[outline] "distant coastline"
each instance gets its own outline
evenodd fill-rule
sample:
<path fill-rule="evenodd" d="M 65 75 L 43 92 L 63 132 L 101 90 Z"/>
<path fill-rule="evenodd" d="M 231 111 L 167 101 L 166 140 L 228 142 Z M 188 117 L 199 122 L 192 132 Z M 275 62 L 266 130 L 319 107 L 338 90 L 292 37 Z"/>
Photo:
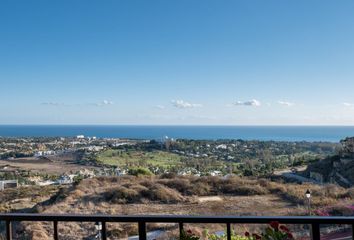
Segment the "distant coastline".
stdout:
<path fill-rule="evenodd" d="M 225 139 L 260 140 L 289 141 L 307 141 L 311 142 L 318 141 L 337 142 L 346 137 L 354 136 L 354 126 L 184 126 L 180 126 L 128 125 L 0 125 L 0 137 L 66 137 L 79 135 L 92 136 L 103 138 L 119 138 L 142 139 L 160 139 L 165 136 L 172 138 L 182 139 L 210 140 Z"/>

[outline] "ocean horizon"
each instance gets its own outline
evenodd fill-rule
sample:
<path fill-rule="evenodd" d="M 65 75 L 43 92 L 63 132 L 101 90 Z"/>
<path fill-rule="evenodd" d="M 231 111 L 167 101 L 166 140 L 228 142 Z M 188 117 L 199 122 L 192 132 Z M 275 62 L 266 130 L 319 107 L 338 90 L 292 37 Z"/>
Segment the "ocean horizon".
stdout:
<path fill-rule="evenodd" d="M 0 137 L 72 137 L 78 135 L 93 136 L 101 138 L 118 138 L 141 139 L 160 139 L 166 136 L 177 139 L 213 140 L 224 139 L 260 140 L 269 141 L 295 141 L 324 142 L 338 142 L 343 138 L 354 136 L 354 126 L 220 126 L 196 126 L 190 125 L 188 126 L 180 125 L 90 125 L 0 125 Z"/>

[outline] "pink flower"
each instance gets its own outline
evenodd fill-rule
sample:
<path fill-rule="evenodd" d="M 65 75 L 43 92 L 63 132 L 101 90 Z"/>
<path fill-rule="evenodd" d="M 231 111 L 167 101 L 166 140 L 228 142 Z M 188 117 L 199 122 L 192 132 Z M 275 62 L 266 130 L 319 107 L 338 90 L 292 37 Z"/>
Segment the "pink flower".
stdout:
<path fill-rule="evenodd" d="M 278 231 L 279 226 L 279 222 L 275 221 L 272 221 L 270 224 L 271 227 L 277 231 Z"/>
<path fill-rule="evenodd" d="M 286 227 L 287 226 L 282 225 L 278 228 L 280 228 L 280 230 L 287 232 L 291 231 Z"/>
<path fill-rule="evenodd" d="M 294 239 L 293 235 L 292 234 L 288 232 L 287 235 L 289 239 Z"/>
<path fill-rule="evenodd" d="M 348 205 L 348 208 L 354 211 L 354 205 L 350 205 L 349 207 Z"/>
<path fill-rule="evenodd" d="M 316 210 L 316 212 L 315 213 L 320 216 L 330 216 L 330 215 L 326 209 L 322 209 L 324 210 Z"/>

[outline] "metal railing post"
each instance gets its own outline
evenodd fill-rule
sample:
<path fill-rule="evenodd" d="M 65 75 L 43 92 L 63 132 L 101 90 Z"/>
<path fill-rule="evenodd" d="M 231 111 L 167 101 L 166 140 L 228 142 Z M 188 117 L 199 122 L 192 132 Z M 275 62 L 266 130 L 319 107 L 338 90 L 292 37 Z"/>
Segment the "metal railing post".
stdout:
<path fill-rule="evenodd" d="M 102 222 L 102 240 L 106 240 L 107 238 L 106 223 L 107 222 Z"/>
<path fill-rule="evenodd" d="M 184 229 L 183 222 L 179 222 L 179 232 L 180 238 L 182 236 Z"/>
<path fill-rule="evenodd" d="M 7 220 L 6 223 L 6 239 L 8 240 L 12 240 L 12 232 L 11 221 Z"/>
<path fill-rule="evenodd" d="M 53 237 L 54 235 L 54 240 L 58 240 L 59 239 L 58 236 L 58 222 L 57 221 L 53 221 L 54 233 Z"/>
<path fill-rule="evenodd" d="M 139 240 L 147 240 L 146 231 L 146 223 L 144 222 L 138 222 L 139 234 Z"/>
<path fill-rule="evenodd" d="M 231 227 L 230 223 L 227 223 L 227 240 L 231 240 Z"/>
<path fill-rule="evenodd" d="M 319 223 L 312 223 L 311 226 L 311 234 L 312 240 L 320 240 L 320 227 Z"/>

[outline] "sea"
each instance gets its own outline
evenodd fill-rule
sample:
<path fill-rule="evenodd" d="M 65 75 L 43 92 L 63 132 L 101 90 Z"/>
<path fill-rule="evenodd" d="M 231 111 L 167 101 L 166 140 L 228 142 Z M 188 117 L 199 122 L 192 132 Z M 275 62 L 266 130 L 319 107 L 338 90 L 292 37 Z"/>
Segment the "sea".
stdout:
<path fill-rule="evenodd" d="M 343 138 L 354 136 L 354 126 L 143 126 L 121 125 L 29 125 L 0 125 L 0 137 L 73 137 L 79 135 L 83 135 L 88 137 L 109 138 L 149 139 L 153 139 L 158 140 L 167 137 L 177 139 L 212 140 L 225 139 L 260 140 L 289 141 L 327 142 L 338 142 Z"/>

